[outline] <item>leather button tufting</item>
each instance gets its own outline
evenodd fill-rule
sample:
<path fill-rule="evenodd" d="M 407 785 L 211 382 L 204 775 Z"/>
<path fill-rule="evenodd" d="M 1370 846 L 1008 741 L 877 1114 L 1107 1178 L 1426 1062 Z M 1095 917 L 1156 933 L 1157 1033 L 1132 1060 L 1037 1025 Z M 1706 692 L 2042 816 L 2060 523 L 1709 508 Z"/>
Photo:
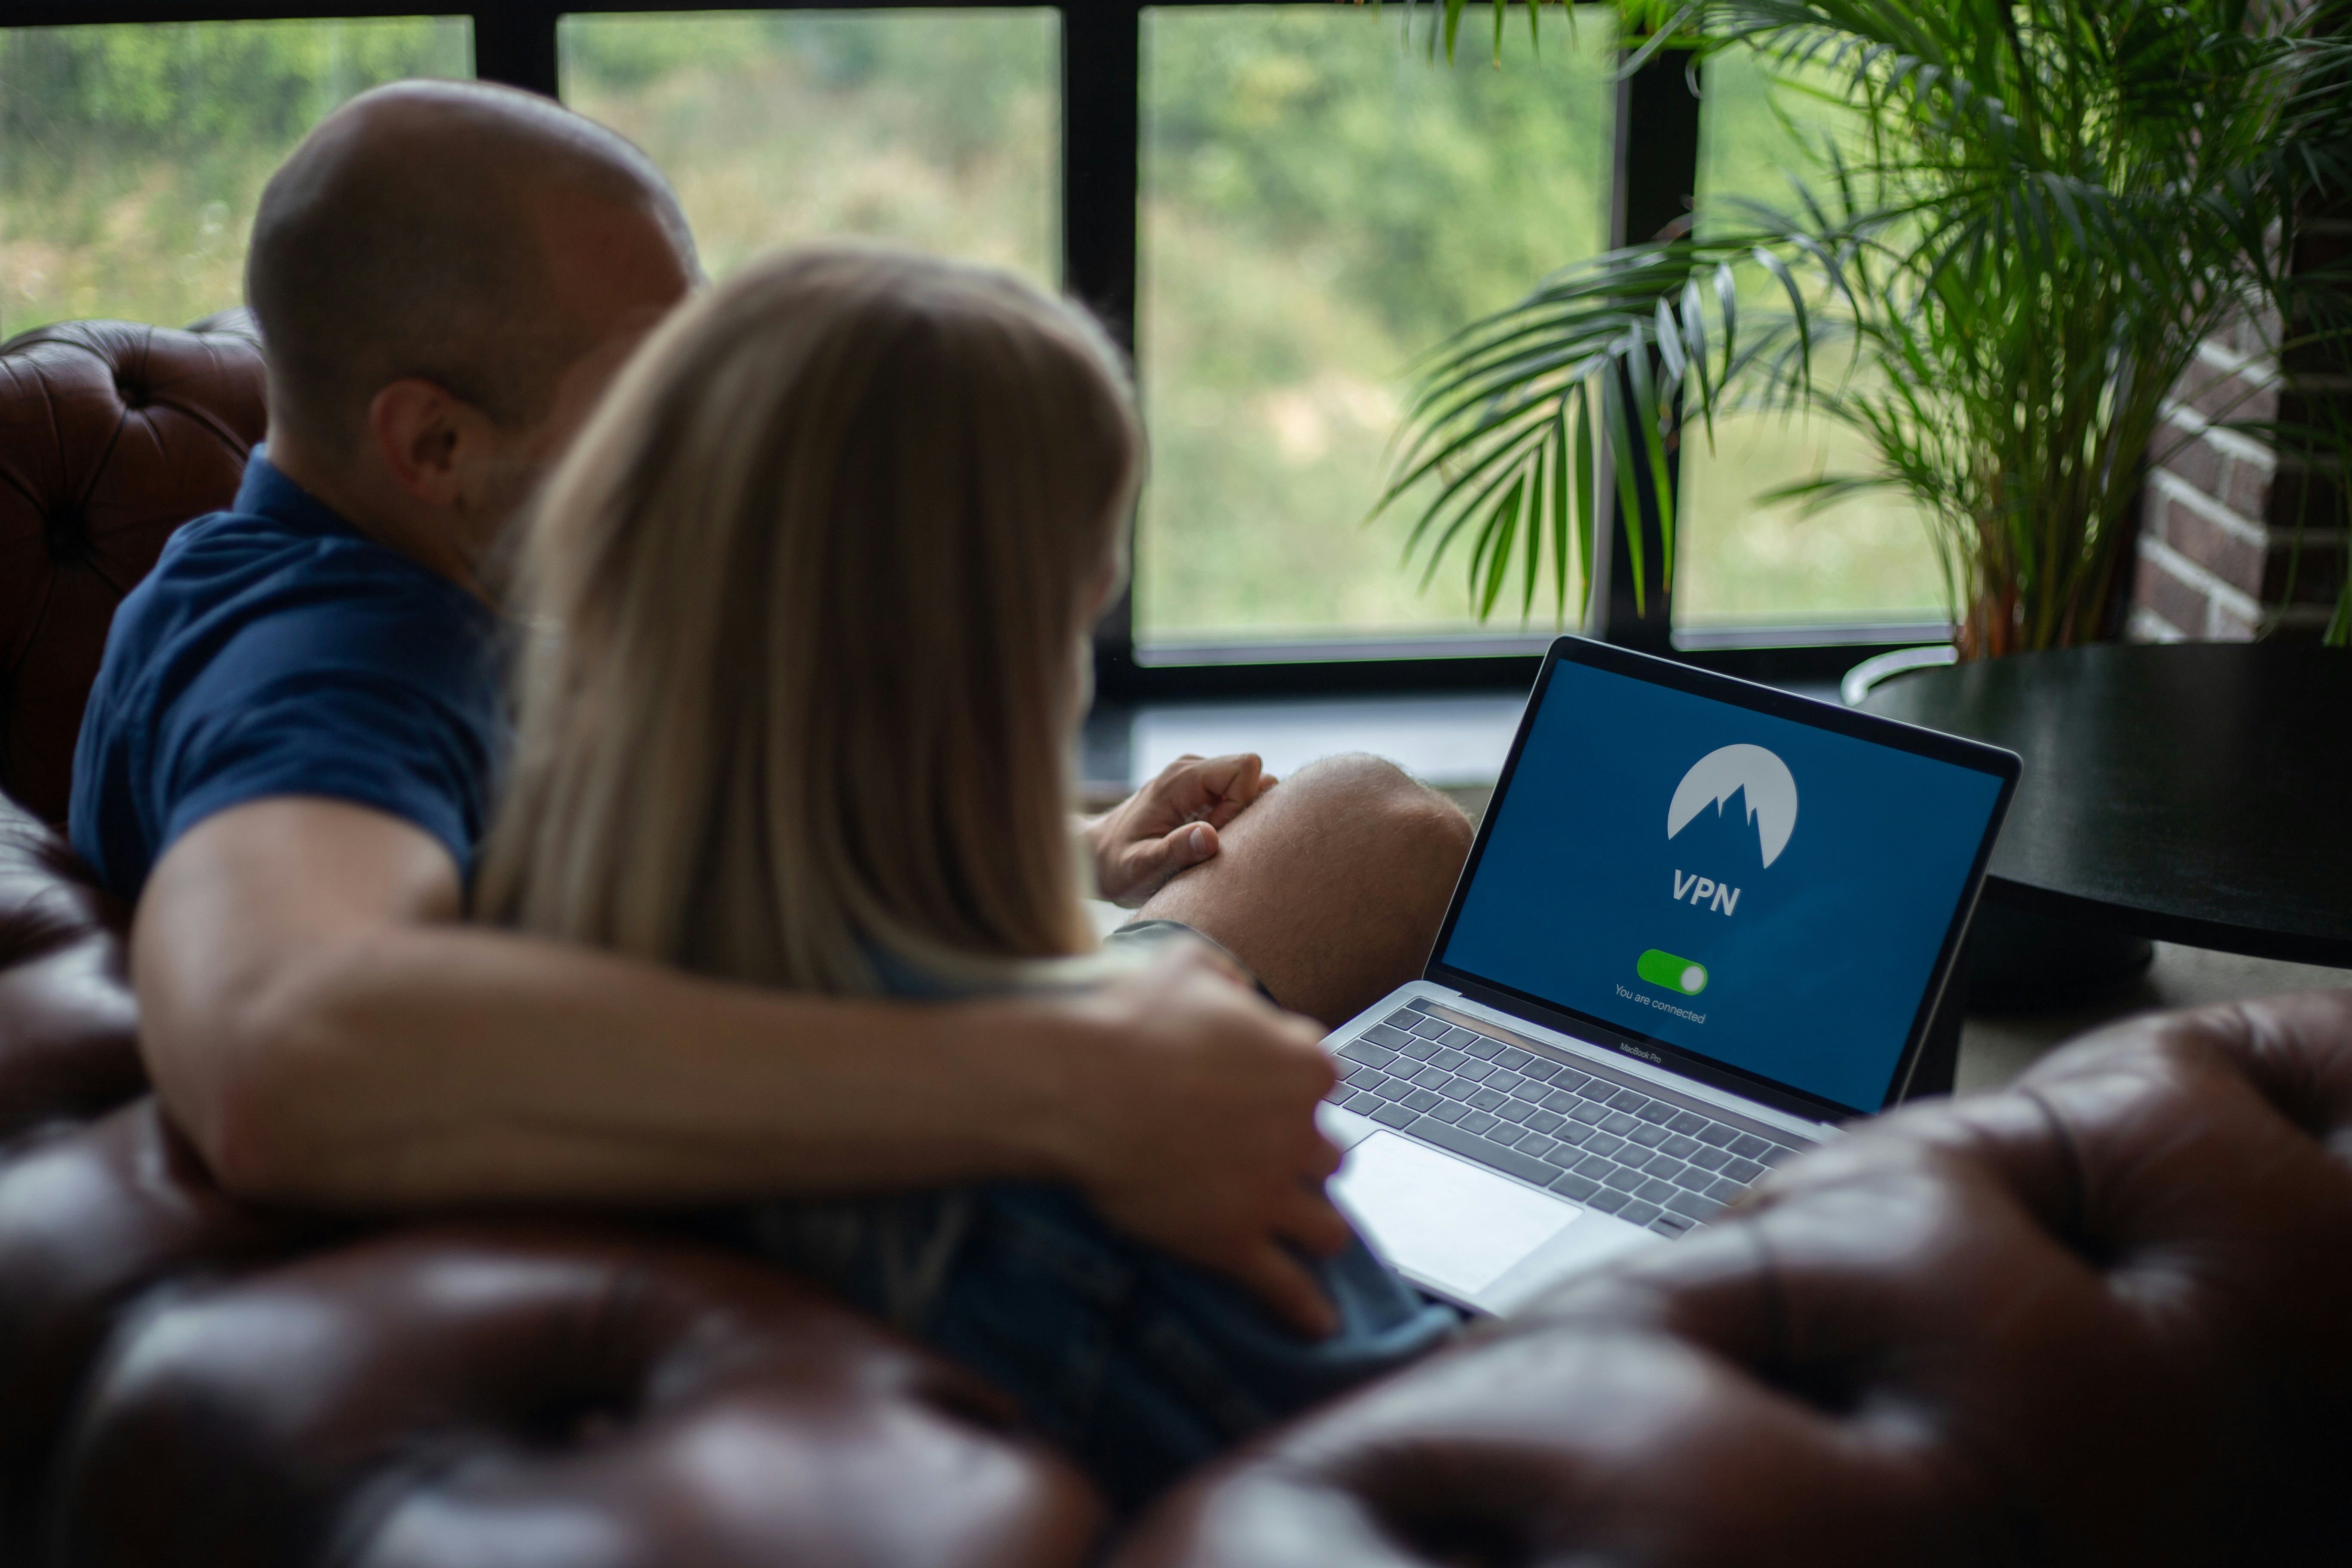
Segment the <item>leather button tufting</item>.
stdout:
<path fill-rule="evenodd" d="M 78 509 L 61 509 L 47 515 L 43 521 L 43 539 L 51 561 L 59 565 L 76 564 L 87 560 L 90 552 L 90 538 L 86 515 Z"/>
<path fill-rule="evenodd" d="M 73 1447 L 55 1470 L 50 1561 L 87 1568 L 299 1568 L 329 1561 L 356 1568 L 445 1568 L 460 1562 L 518 1568 L 785 1568 L 853 1563 L 881 1568 L 1073 1568 L 1094 1560 L 1102 1505 L 1072 1467 L 1038 1443 L 966 1418 L 965 1409 L 1011 1406 L 974 1379 L 773 1271 L 642 1234 L 543 1225 L 415 1227 L 169 1297 L 124 1327 L 84 1384 Z"/>
<path fill-rule="evenodd" d="M 242 321 L 224 319 L 216 331 L 179 331 L 125 322 L 79 321 L 40 327 L 0 344 L 0 640 L 15 677 L 0 689 L 0 788 L 47 823 L 61 823 L 68 810 L 72 757 L 87 691 L 96 675 L 115 605 L 152 565 L 169 535 L 182 523 L 231 501 L 249 450 L 264 431 L 263 374 L 257 344 Z M 123 429 L 135 411 L 135 435 Z"/>

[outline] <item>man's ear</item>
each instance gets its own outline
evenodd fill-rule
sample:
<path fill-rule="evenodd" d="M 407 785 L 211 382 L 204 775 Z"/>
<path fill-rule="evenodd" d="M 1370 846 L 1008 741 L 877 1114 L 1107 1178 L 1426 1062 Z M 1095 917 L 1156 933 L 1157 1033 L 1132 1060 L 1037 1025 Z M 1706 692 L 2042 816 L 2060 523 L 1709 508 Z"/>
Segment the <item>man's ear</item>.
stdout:
<path fill-rule="evenodd" d="M 460 463 L 464 447 L 477 436 L 481 416 L 476 409 L 432 381 L 413 377 L 389 383 L 375 395 L 367 412 L 368 433 L 387 471 L 401 488 L 435 509 L 457 506 L 462 495 Z"/>

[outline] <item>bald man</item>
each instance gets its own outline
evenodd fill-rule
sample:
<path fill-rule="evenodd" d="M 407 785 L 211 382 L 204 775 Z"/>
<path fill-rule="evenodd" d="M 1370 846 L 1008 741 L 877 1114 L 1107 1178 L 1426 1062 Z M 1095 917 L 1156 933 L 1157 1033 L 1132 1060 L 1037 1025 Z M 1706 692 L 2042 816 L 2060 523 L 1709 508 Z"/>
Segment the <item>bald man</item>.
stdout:
<path fill-rule="evenodd" d="M 690 236 L 670 189 L 635 147 L 547 100 L 480 84 L 410 83 L 366 94 L 323 121 L 268 185 L 255 224 L 247 285 L 267 349 L 270 427 L 231 509 L 184 527 L 118 615 L 79 742 L 71 816 L 75 846 L 136 909 L 131 958 L 147 1060 L 163 1102 L 231 1191 L 286 1202 L 380 1207 L 501 1200 L 694 1201 L 1032 1175 L 1076 1183 L 1115 1224 L 1241 1279 L 1305 1331 L 1331 1321 L 1291 1249 L 1336 1250 L 1348 1233 L 1320 1188 L 1337 1159 L 1311 1121 L 1331 1078 L 1312 1024 L 1264 1005 L 1205 944 L 1176 943 L 1150 965 L 1085 996 L 924 1007 L 762 993 L 460 921 L 501 741 L 500 634 L 486 574 L 506 527 L 637 341 L 696 281 Z M 1368 1004 L 1418 965 L 1467 843 L 1460 815 L 1379 763 L 1314 769 L 1256 803 L 1255 758 L 1182 765 L 1088 828 L 1107 885 L 1222 941 L 1295 1004 L 1331 1015 Z"/>

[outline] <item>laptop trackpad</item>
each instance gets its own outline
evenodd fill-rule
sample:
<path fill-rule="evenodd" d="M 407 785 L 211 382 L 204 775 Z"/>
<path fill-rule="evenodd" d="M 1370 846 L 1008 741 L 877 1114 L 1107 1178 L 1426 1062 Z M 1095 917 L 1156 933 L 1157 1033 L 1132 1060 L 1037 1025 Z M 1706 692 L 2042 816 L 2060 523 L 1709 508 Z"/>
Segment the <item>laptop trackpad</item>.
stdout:
<path fill-rule="evenodd" d="M 1398 1268 L 1457 1299 L 1471 1299 L 1580 1216 L 1581 1209 L 1383 1130 L 1355 1144 L 1331 1184 L 1334 1195 L 1357 1224 L 1375 1254 Z"/>

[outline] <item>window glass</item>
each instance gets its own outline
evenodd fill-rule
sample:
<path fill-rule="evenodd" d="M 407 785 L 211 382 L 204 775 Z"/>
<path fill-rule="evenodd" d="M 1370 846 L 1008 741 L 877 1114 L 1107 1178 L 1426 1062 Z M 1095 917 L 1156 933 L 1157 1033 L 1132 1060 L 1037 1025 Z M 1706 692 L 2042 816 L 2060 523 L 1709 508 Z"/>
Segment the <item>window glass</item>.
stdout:
<path fill-rule="evenodd" d="M 568 16 L 559 33 L 564 100 L 638 142 L 674 181 L 710 273 L 720 277 L 747 258 L 783 243 L 824 236 L 858 235 L 1016 268 L 1049 283 L 1058 276 L 1059 87 L 1058 15 L 1048 8 Z"/>
<path fill-rule="evenodd" d="M 1944 587 L 1926 515 L 1900 490 L 1871 490 L 1810 515 L 1791 503 L 1764 503 L 1762 495 L 1822 474 L 1866 474 L 1874 466 L 1874 450 L 1859 434 L 1827 420 L 1773 413 L 1718 418 L 1712 449 L 1696 427 L 1684 449 L 1674 598 L 1675 620 L 1688 626 L 1938 619 L 1944 613 Z M 1756 56 L 1736 50 L 1710 59 L 1704 77 L 1700 197 L 1726 192 L 1777 206 L 1794 203 L 1790 175 L 1809 179 L 1824 165 L 1817 151 L 1824 134 L 1852 131 L 1852 117 L 1837 104 L 1793 89 L 1772 89 Z M 1750 282 L 1756 303 L 1769 308 L 1769 281 Z"/>
<path fill-rule="evenodd" d="M 241 302 L 243 264 L 253 210 L 268 174 L 320 117 L 360 90 L 409 76 L 471 77 L 471 22 L 459 16 L 358 20 L 119 25 L 0 29 L 0 336 L 59 319 L 101 317 L 175 325 Z"/>
<path fill-rule="evenodd" d="M 1454 65 L 1423 47 L 1434 7 L 1312 5 L 1148 8 L 1143 15 L 1140 370 L 1155 457 L 1140 517 L 1135 597 L 1139 642 L 1265 640 L 1469 628 L 1465 552 L 1449 558 L 1425 594 L 1400 554 L 1413 514 L 1408 506 L 1366 527 L 1411 362 L 1475 316 L 1520 297 L 1545 274 L 1602 246 L 1614 99 L 1611 35 L 1589 16 L 1572 30 L 1565 10 L 1545 9 L 1539 52 L 1531 54 L 1518 7 L 1502 68 L 1494 67 L 1490 34 L 1465 23 Z"/>

